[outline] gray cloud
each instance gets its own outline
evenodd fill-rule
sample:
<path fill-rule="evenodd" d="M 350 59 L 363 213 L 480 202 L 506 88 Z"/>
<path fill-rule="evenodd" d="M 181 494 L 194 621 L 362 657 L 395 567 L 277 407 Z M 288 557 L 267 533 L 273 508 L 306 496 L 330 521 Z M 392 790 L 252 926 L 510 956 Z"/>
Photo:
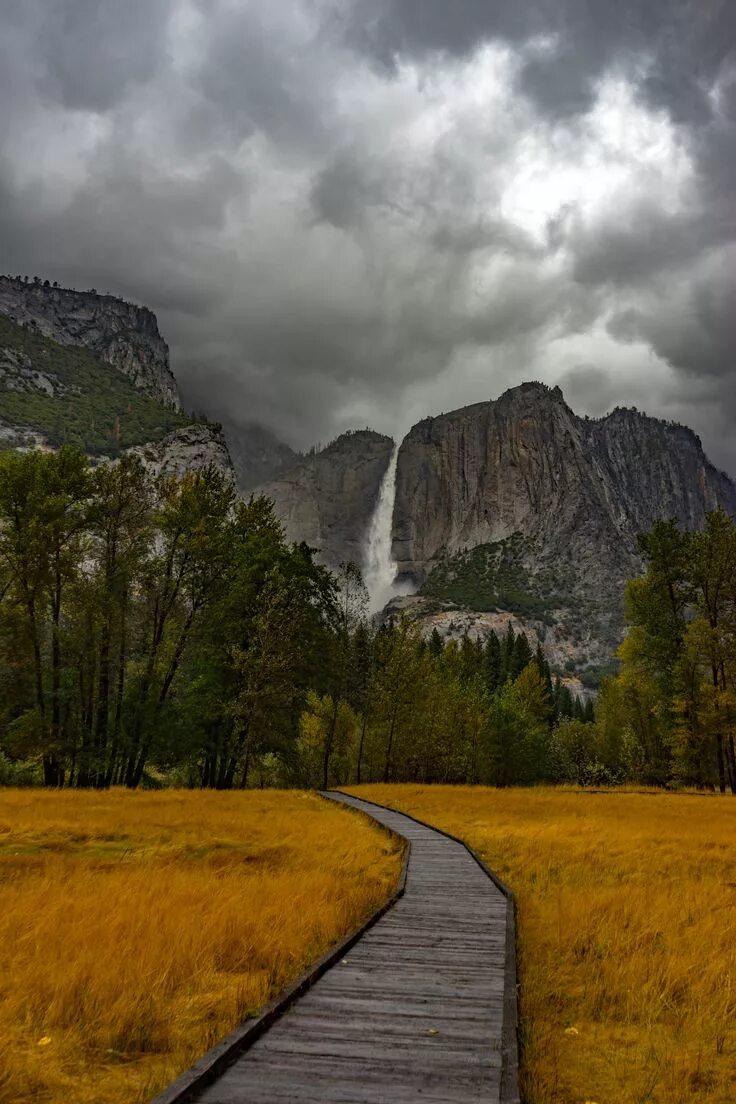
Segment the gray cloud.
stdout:
<path fill-rule="evenodd" d="M 705 4 L 698 0 L 549 0 L 498 0 L 492 4 L 484 0 L 376 0 L 371 18 L 367 19 L 363 2 L 353 4 L 346 29 L 349 40 L 385 66 L 394 65 L 399 57 L 430 52 L 460 55 L 472 52 L 480 41 L 501 40 L 519 48 L 533 39 L 550 39 L 548 48 L 527 58 L 521 71 L 522 86 L 544 111 L 564 115 L 587 109 L 595 95 L 595 83 L 606 68 L 630 57 L 639 60 L 641 90 L 654 105 L 666 107 L 678 122 L 701 122 L 710 117 L 707 92 L 722 64 L 731 56 L 736 35 L 736 12 L 728 0 Z"/>
<path fill-rule="evenodd" d="M 569 403 L 596 414 L 610 404 L 631 402 L 668 417 L 687 416 L 718 460 L 736 472 L 729 422 L 736 414 L 733 382 L 736 123 L 736 10 L 725 0 L 532 0 L 350 0 L 68 0 L 50 6 L 42 0 L 0 1 L 0 267 L 121 293 L 157 310 L 187 402 L 232 421 L 261 421 L 300 447 L 366 421 L 395 434 L 413 417 L 489 397 L 524 377 L 563 381 Z"/>
<path fill-rule="evenodd" d="M 166 31 L 174 4 L 172 0 L 126 0 L 124 5 L 115 0 L 64 0 L 60 4 L 18 3 L 9 0 L 0 6 L 6 50 L 3 58 L 13 76 L 22 73 L 41 95 L 72 109 L 106 110 L 112 107 L 133 83 L 150 79 L 160 62 L 165 48 Z M 17 45 L 23 45 L 22 57 L 16 54 Z"/>

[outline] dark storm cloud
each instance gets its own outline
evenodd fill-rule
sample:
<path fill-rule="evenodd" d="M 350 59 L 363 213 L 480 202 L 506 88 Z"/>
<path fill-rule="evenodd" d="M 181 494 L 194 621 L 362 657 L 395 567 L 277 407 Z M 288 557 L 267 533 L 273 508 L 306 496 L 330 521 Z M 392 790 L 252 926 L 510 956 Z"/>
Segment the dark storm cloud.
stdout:
<path fill-rule="evenodd" d="M 574 228 L 568 240 L 574 256 L 573 274 L 576 280 L 585 285 L 614 284 L 624 286 L 634 286 L 645 283 L 658 273 L 688 264 L 724 242 L 733 232 L 733 228 L 723 223 L 712 211 L 699 210 L 667 214 L 646 198 L 621 216 L 622 211 L 612 212 L 609 220 L 588 228 Z"/>
<path fill-rule="evenodd" d="M 157 310 L 187 402 L 231 421 L 260 419 L 301 447 L 355 423 L 401 432 L 408 418 L 488 397 L 523 377 L 563 378 L 568 400 L 598 414 L 611 402 L 644 405 L 652 371 L 652 413 L 686 412 L 720 460 L 736 469 L 736 447 L 729 446 L 727 415 L 736 417 L 736 388 L 732 387 L 736 134 L 736 8 L 717 0 L 216 0 L 0 0 L 0 268 L 115 291 Z M 713 418 L 714 388 L 720 388 L 721 423 Z"/>
<path fill-rule="evenodd" d="M 374 0 L 372 15 L 367 19 L 363 3 L 354 3 L 347 29 L 348 39 L 386 66 L 394 65 L 398 57 L 433 52 L 467 55 L 479 42 L 501 40 L 518 47 L 534 39 L 551 39 L 547 48 L 527 59 L 522 69 L 522 86 L 543 111 L 565 115 L 589 108 L 600 74 L 624 57 L 641 59 L 641 90 L 654 105 L 665 107 L 678 122 L 697 123 L 711 117 L 706 91 L 724 61 L 732 54 L 736 40 L 736 10 L 730 0 L 525 0 L 399 0 Z"/>
<path fill-rule="evenodd" d="M 343 230 L 359 225 L 369 209 L 389 204 L 393 192 L 390 179 L 370 166 L 357 150 L 340 150 L 316 175 L 313 181 L 309 198 L 316 218 Z"/>
<path fill-rule="evenodd" d="M 5 0 L 0 9 L 7 52 L 3 51 L 3 59 L 12 71 L 24 73 L 43 95 L 71 108 L 105 110 L 113 106 L 131 84 L 149 78 L 160 63 L 168 23 L 174 0 L 64 0 L 54 3 Z M 23 55 L 13 58 L 12 44 L 22 45 Z"/>
<path fill-rule="evenodd" d="M 699 378 L 714 378 L 724 383 L 723 400 L 731 407 L 736 386 L 736 319 L 734 315 L 736 300 L 736 247 L 717 255 L 692 279 L 679 286 L 664 286 L 659 295 L 653 294 L 641 308 L 632 307 L 613 315 L 609 322 L 610 333 L 619 341 L 643 341 L 650 345 L 659 355 L 687 375 Z"/>

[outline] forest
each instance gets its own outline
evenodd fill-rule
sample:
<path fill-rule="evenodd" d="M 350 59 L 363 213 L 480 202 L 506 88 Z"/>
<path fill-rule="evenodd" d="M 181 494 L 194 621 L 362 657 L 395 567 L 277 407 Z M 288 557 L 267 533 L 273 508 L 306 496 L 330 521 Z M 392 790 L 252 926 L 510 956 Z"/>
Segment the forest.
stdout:
<path fill-rule="evenodd" d="M 661 523 L 641 541 L 648 570 L 627 586 L 628 635 L 620 651 L 621 673 L 603 682 L 596 706 L 577 699 L 523 633 L 446 642 L 403 619 L 373 622 L 359 569 L 347 563 L 334 573 L 317 564 L 306 544 L 288 544 L 267 498 L 238 499 L 230 480 L 215 468 L 154 480 L 135 456 L 93 467 L 82 452 L 68 445 L 57 452 L 4 453 L 0 458 L 0 784 L 93 787 L 186 786 L 222 789 L 270 785 L 321 787 L 376 781 L 613 785 L 626 781 L 736 790 L 733 735 L 736 665 L 736 530 L 725 513 L 713 513 L 702 533 L 682 533 L 673 522 Z"/>

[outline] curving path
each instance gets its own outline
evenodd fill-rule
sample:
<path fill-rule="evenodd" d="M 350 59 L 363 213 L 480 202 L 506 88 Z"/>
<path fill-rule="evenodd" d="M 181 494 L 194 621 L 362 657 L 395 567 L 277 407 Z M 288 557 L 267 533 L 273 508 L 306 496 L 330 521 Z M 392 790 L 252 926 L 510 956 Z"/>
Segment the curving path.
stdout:
<path fill-rule="evenodd" d="M 405 815 L 342 793 L 323 795 L 361 811 L 409 841 L 411 847 L 403 896 L 357 942 L 274 1022 L 210 1086 L 197 1094 L 161 1095 L 160 1102 L 195 1100 L 205 1104 L 409 1104 L 517 1103 L 516 988 L 512 898 L 463 844 Z"/>

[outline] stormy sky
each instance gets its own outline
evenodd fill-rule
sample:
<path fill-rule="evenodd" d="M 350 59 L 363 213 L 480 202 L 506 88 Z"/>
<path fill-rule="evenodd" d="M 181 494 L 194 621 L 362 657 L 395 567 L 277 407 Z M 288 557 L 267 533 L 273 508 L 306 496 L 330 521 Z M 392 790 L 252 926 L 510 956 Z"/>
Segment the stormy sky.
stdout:
<path fill-rule="evenodd" d="M 41 275 L 74 286 L 109 290 L 153 307 L 172 349 L 172 363 L 188 405 L 243 424 L 256 419 L 299 448 L 355 425 L 399 433 L 421 417 L 491 397 L 524 378 L 559 383 L 574 409 L 596 415 L 620 403 L 693 425 L 715 462 L 736 475 L 736 5 L 730 0 L 94 0 L 0 0 L 0 270 Z"/>

